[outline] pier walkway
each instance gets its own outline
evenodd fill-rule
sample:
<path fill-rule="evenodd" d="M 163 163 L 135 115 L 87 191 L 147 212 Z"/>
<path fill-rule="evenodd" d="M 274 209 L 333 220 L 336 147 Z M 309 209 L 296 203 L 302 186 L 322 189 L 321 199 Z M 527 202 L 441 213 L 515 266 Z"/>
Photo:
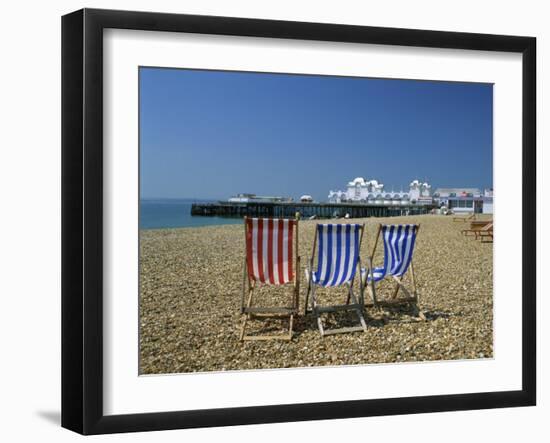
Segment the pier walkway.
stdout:
<path fill-rule="evenodd" d="M 248 202 L 244 203 L 228 202 L 218 202 L 205 204 L 193 203 L 191 209 L 191 215 L 197 216 L 250 217 L 270 217 L 293 218 L 298 211 L 302 218 L 309 218 L 313 216 L 317 218 L 326 218 L 343 217 L 347 213 L 352 218 L 377 217 L 386 217 L 406 215 L 419 215 L 428 213 L 436 206 L 432 205 L 418 205 L 414 204 L 402 205 L 365 204 L 357 203 L 314 203 L 292 202 Z"/>

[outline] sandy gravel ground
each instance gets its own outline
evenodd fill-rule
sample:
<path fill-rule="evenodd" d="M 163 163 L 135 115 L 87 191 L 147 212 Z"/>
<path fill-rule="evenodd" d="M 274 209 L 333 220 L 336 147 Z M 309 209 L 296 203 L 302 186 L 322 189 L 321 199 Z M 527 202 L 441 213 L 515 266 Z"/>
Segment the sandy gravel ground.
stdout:
<path fill-rule="evenodd" d="M 452 217 L 426 215 L 422 216 L 376 219 L 349 220 L 367 224 L 360 256 L 365 257 L 371 252 L 378 223 L 421 223 L 414 259 L 421 309 L 428 320 L 418 322 L 410 308 L 388 309 L 383 312 L 367 309 L 368 333 L 359 332 L 321 337 L 313 318 L 300 316 L 295 322 L 295 336 L 291 342 L 276 341 L 238 342 L 244 253 L 244 230 L 242 225 L 234 225 L 141 231 L 140 237 L 140 372 L 146 374 L 232 370 L 437 360 L 486 358 L 493 357 L 493 289 L 492 246 L 461 235 L 460 230 L 468 226 L 465 222 L 452 222 Z M 300 221 L 300 252 L 303 269 L 311 254 L 315 221 Z M 269 288 L 260 293 L 260 304 L 286 305 L 291 289 Z M 287 328 L 287 320 L 253 320 L 250 332 L 266 333 Z M 345 301 L 345 289 L 339 288 L 319 291 L 321 302 L 329 304 Z M 356 321 L 353 313 L 345 314 L 324 314 L 327 326 L 346 326 Z M 303 308 L 306 286 L 302 269 L 300 303 Z M 381 297 L 390 293 L 392 286 L 383 283 L 378 290 Z M 382 265 L 382 251 L 380 247 L 375 259 L 375 265 Z"/>

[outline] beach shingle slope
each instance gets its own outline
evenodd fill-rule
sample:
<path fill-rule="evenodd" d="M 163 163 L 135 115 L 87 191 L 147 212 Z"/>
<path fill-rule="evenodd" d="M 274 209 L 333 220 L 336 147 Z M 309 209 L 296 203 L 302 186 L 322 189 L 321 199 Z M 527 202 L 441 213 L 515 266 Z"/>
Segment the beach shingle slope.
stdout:
<path fill-rule="evenodd" d="M 421 225 L 414 256 L 414 263 L 421 308 L 428 320 L 419 322 L 407 306 L 381 312 L 367 308 L 368 331 L 320 337 L 315 321 L 311 316 L 299 317 L 295 322 L 293 341 L 238 342 L 244 254 L 244 230 L 242 225 L 211 226 L 196 228 L 146 230 L 140 231 L 140 374 L 151 374 L 254 369 L 485 358 L 493 357 L 493 244 L 478 242 L 459 233 L 467 224 L 452 221 L 452 217 L 427 215 L 395 218 L 373 218 L 345 221 L 365 223 L 366 227 L 361 253 L 363 260 L 371 252 L 378 223 L 417 223 Z M 300 302 L 303 309 L 306 286 L 303 270 L 310 257 L 316 221 L 301 221 L 299 252 L 302 260 Z M 268 287 L 261 290 L 258 304 L 285 306 L 290 296 L 291 288 Z M 275 332 L 287 328 L 286 320 L 252 320 L 250 332 Z M 345 298 L 345 288 L 319 290 L 320 302 L 330 304 L 341 303 Z M 332 314 L 323 319 L 329 327 L 343 326 L 356 319 Z M 377 287 L 379 296 L 388 295 L 393 287 L 389 282 Z M 379 243 L 374 266 L 383 264 L 382 247 Z"/>

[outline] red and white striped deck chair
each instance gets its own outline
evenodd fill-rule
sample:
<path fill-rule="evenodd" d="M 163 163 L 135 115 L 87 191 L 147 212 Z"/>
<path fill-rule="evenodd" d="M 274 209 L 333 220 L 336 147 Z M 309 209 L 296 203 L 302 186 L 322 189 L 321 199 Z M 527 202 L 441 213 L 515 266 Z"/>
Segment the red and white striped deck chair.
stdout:
<path fill-rule="evenodd" d="M 244 265 L 243 288 L 241 306 L 241 312 L 244 316 L 241 327 L 240 340 L 257 340 L 280 339 L 291 340 L 293 332 L 293 321 L 298 312 L 299 280 L 299 268 L 300 258 L 298 254 L 298 221 L 286 219 L 256 218 L 244 218 L 246 249 Z M 284 307 L 275 307 L 253 306 L 253 294 L 263 285 L 286 286 L 292 285 L 289 305 Z M 289 327 L 288 334 L 264 335 L 245 335 L 247 321 L 254 317 L 289 317 Z"/>

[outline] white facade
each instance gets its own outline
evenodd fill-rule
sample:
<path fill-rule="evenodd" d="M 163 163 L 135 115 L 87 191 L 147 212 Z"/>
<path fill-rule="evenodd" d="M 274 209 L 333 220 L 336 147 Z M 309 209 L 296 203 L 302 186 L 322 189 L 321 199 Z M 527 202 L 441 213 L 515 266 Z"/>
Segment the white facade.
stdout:
<path fill-rule="evenodd" d="M 493 196 L 494 192 L 493 189 L 486 189 L 484 190 L 483 201 L 483 205 L 482 212 L 485 214 L 493 214 Z"/>
<path fill-rule="evenodd" d="M 413 180 L 408 187 L 410 187 L 409 192 L 411 200 L 417 201 L 423 198 L 426 199 L 431 199 L 431 186 L 426 182 L 422 183 L 418 180 Z"/>
<path fill-rule="evenodd" d="M 432 204 L 431 191 L 431 187 L 428 183 L 415 180 L 410 183 L 408 191 L 390 192 L 386 191 L 383 184 L 374 179 L 366 180 L 362 177 L 358 177 L 348 183 L 345 191 L 339 190 L 329 192 L 328 201 L 333 203 L 352 202 L 361 202 L 371 204 L 389 205 L 394 206 L 398 205 L 419 204 Z"/>
<path fill-rule="evenodd" d="M 441 206 L 444 206 L 456 213 L 484 213 L 493 214 L 493 189 L 487 189 L 482 193 L 480 189 L 476 188 L 438 188 L 433 195 L 434 201 Z"/>
<path fill-rule="evenodd" d="M 493 214 L 493 202 L 492 198 L 489 200 L 484 200 L 483 202 L 482 213 L 487 214 Z"/>

